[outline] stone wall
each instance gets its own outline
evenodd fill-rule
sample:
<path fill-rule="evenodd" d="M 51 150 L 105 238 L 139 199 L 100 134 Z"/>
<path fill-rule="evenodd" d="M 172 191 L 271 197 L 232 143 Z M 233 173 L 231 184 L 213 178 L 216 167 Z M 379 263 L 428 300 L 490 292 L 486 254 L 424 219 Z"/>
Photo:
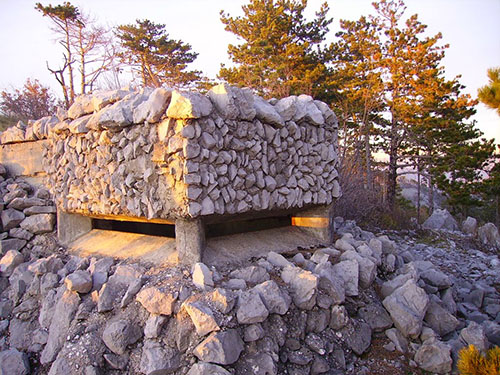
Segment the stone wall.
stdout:
<path fill-rule="evenodd" d="M 337 119 L 327 105 L 304 95 L 266 101 L 249 90 L 219 84 L 205 95 L 195 92 L 183 92 L 161 88 L 136 91 L 108 91 L 80 97 L 66 113 L 29 124 L 27 128 L 19 127 L 2 136 L 3 142 L 13 142 L 28 138 L 49 140 L 44 156 L 49 185 L 54 194 L 58 207 L 67 212 L 101 215 L 120 215 L 153 219 L 170 219 L 297 209 L 329 204 L 341 194 L 337 178 Z"/>

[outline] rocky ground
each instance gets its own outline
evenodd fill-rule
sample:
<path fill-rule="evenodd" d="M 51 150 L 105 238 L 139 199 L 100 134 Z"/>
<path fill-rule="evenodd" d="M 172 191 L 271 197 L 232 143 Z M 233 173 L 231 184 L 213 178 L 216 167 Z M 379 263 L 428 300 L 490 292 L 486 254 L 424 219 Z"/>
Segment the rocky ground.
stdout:
<path fill-rule="evenodd" d="M 222 264 L 210 268 L 199 262 L 193 267 L 165 268 L 131 262 L 118 262 L 110 258 L 81 258 L 68 254 L 57 243 L 53 232 L 54 212 L 46 191 L 33 188 L 23 182 L 1 177 L 0 189 L 4 205 L 2 216 L 2 258 L 0 262 L 0 373 L 11 374 L 263 374 L 445 374 L 453 371 L 459 349 L 471 343 L 481 350 L 500 343 L 500 278 L 498 253 L 492 244 L 485 245 L 475 239 L 474 230 L 470 236 L 457 231 L 424 230 L 404 232 L 364 231 L 353 222 L 335 219 L 337 241 L 332 245 L 298 250 L 284 254 L 270 253 L 237 266 Z"/>

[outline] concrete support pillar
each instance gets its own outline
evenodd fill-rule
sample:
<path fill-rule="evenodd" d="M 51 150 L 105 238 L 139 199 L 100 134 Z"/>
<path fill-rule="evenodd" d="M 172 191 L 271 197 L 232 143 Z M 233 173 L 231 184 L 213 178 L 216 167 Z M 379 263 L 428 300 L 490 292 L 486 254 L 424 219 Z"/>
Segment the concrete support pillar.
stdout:
<path fill-rule="evenodd" d="M 334 228 L 333 221 L 333 205 L 329 205 L 327 206 L 321 206 L 306 210 L 293 215 L 292 218 L 292 225 L 300 227 L 303 230 L 311 234 L 325 243 L 333 243 L 333 237 Z"/>
<path fill-rule="evenodd" d="M 201 219 L 190 220 L 180 219 L 175 220 L 175 228 L 176 246 L 178 253 L 179 264 L 193 264 L 202 261 L 204 248 L 205 248 L 205 229 L 204 224 Z"/>
<path fill-rule="evenodd" d="M 88 217 L 82 215 L 63 212 L 62 210 L 58 209 L 57 212 L 57 225 L 58 239 L 61 244 L 66 246 L 73 241 L 92 230 L 92 219 Z"/>

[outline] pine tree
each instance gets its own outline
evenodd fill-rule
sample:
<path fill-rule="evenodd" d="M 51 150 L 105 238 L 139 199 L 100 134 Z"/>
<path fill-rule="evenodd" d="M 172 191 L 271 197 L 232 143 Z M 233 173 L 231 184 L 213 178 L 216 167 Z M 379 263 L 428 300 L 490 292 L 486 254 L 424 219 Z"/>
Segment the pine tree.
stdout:
<path fill-rule="evenodd" d="M 101 26 L 89 15 L 84 14 L 75 6 L 68 1 L 60 5 L 55 6 L 49 5 L 45 6 L 37 2 L 35 9 L 51 20 L 52 30 L 59 36 L 58 40 L 63 49 L 63 66 L 56 69 L 50 68 L 47 62 L 47 68 L 54 76 L 62 88 L 66 107 L 70 106 L 77 95 L 92 91 L 97 80 L 114 64 L 116 56 L 112 39 L 110 35 L 110 31 Z M 81 88 L 78 93 L 78 83 Z"/>
<path fill-rule="evenodd" d="M 332 20 L 327 18 L 328 5 L 324 3 L 313 21 L 305 21 L 304 12 L 308 0 L 250 0 L 249 4 L 242 6 L 244 17 L 232 17 L 222 11 L 221 18 L 226 30 L 234 34 L 244 42 L 239 45 L 228 45 L 228 55 L 236 67 L 221 66 L 219 77 L 230 83 L 252 88 L 264 96 L 280 98 L 295 94 L 308 94 L 322 100 L 331 94 L 324 84 L 328 70 L 325 64 L 326 56 L 322 47 L 328 27 Z"/>
<path fill-rule="evenodd" d="M 332 86 L 337 87 L 337 93 L 332 105 L 340 115 L 339 118 L 342 141 L 344 149 L 342 153 L 348 148 L 352 148 L 351 152 L 356 155 L 355 159 L 357 163 L 364 166 L 364 178 L 367 189 L 371 191 L 373 183 L 372 172 L 372 139 L 376 131 L 374 124 L 381 122 L 380 114 L 385 107 L 383 98 L 384 88 L 380 66 L 382 55 L 380 39 L 377 25 L 363 17 L 356 21 L 339 20 L 342 30 L 336 36 L 340 39 L 330 47 L 334 69 L 332 75 Z"/>
<path fill-rule="evenodd" d="M 500 116 L 500 67 L 497 68 L 492 68 L 488 69 L 488 73 L 489 83 L 478 90 L 478 96 L 479 100 L 492 109 L 495 109 Z"/>
<path fill-rule="evenodd" d="M 123 61 L 132 66 L 135 72 L 139 74 L 143 85 L 157 87 L 164 85 L 171 87 L 181 87 L 200 79 L 200 72 L 196 71 L 187 71 L 188 64 L 192 63 L 199 54 L 191 51 L 191 46 L 179 40 L 170 39 L 164 24 L 157 24 L 148 20 L 136 20 L 136 24 L 131 24 L 118 26 L 117 31 L 117 35 L 121 42 L 124 51 L 120 55 Z"/>

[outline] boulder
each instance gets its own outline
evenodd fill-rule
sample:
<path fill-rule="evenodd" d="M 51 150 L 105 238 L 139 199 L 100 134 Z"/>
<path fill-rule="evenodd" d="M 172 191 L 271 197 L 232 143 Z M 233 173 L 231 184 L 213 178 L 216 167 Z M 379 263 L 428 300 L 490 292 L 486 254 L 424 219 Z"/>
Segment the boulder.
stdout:
<path fill-rule="evenodd" d="M 254 96 L 254 108 L 256 112 L 256 117 L 263 122 L 269 124 L 274 125 L 280 128 L 284 126 L 285 123 L 280 115 L 276 110 L 273 105 L 272 105 L 262 98 L 258 96 Z"/>
<path fill-rule="evenodd" d="M 295 305 L 300 309 L 311 310 L 316 303 L 316 298 L 319 281 L 319 277 L 310 272 L 294 266 L 286 266 L 281 273 L 281 277 L 285 283 L 289 285 L 292 290 L 292 298 Z"/>
<path fill-rule="evenodd" d="M 0 352 L 0 375 L 26 375 L 30 374 L 30 368 L 28 356 L 26 354 L 15 349 L 11 349 Z"/>
<path fill-rule="evenodd" d="M 220 330 L 220 328 L 216 321 L 213 313 L 209 307 L 200 301 L 190 301 L 188 300 L 183 303 L 183 307 L 187 312 L 196 328 L 196 331 L 199 336 L 204 336 L 211 332 Z"/>
<path fill-rule="evenodd" d="M 485 245 L 495 249 L 500 250 L 500 235 L 497 227 L 492 223 L 486 223 L 486 224 L 478 228 L 478 236 L 480 241 Z"/>
<path fill-rule="evenodd" d="M 254 99 L 251 90 L 230 86 L 227 84 L 221 84 L 213 87 L 208 93 L 210 99 L 219 113 L 226 119 L 238 119 L 252 121 L 256 115 L 256 110 L 254 107 Z"/>
<path fill-rule="evenodd" d="M 240 355 L 244 348 L 244 343 L 235 329 L 228 329 L 227 331 L 219 332 L 213 332 L 194 349 L 193 354 L 201 361 L 224 365 L 229 365 L 234 363 L 239 359 Z"/>
<path fill-rule="evenodd" d="M 149 339 L 153 338 L 157 338 L 160 334 L 163 326 L 166 322 L 167 321 L 167 317 L 162 315 L 153 314 L 152 313 L 146 322 L 144 329 L 144 336 Z"/>
<path fill-rule="evenodd" d="M 430 301 L 424 320 L 438 335 L 443 336 L 454 331 L 459 325 L 459 321 L 450 313 L 437 302 L 433 300 Z"/>
<path fill-rule="evenodd" d="M 251 324 L 263 322 L 268 317 L 269 313 L 259 294 L 255 291 L 251 290 L 252 291 L 243 292 L 239 297 L 238 302 L 238 306 L 236 315 L 239 323 L 242 324 Z"/>
<path fill-rule="evenodd" d="M 8 250 L 5 254 L 0 261 L 0 272 L 2 276 L 6 277 L 10 277 L 15 268 L 19 265 L 24 262 L 24 258 L 22 254 L 18 251 L 14 250 Z"/>
<path fill-rule="evenodd" d="M 92 278 L 89 272 L 81 270 L 77 270 L 72 273 L 65 278 L 65 283 L 68 289 L 68 290 L 77 292 L 83 294 L 90 292 L 92 288 Z"/>
<path fill-rule="evenodd" d="M 420 277 L 428 284 L 433 286 L 441 290 L 446 289 L 452 286 L 452 282 L 448 276 L 442 272 L 433 268 L 424 271 L 420 273 Z"/>
<path fill-rule="evenodd" d="M 237 279 L 242 279 L 246 282 L 250 284 L 255 284 L 262 283 L 270 278 L 269 274 L 265 268 L 258 266 L 251 266 L 244 268 L 235 270 L 230 273 L 229 277 Z"/>
<path fill-rule="evenodd" d="M 32 215 L 25 218 L 20 224 L 21 228 L 22 228 L 34 234 L 39 234 L 51 232 L 53 231 L 55 223 L 55 215 L 51 214 L 38 214 L 36 215 Z"/>
<path fill-rule="evenodd" d="M 15 209 L 8 208 L 10 209 L 3 210 L 1 213 L 1 219 L 4 232 L 5 231 L 7 231 L 19 225 L 25 218 L 25 214 L 22 212 Z"/>
<path fill-rule="evenodd" d="M 467 235 L 476 236 L 477 232 L 477 221 L 475 218 L 471 217 L 467 217 L 466 220 L 463 221 L 462 226 L 462 232 Z"/>
<path fill-rule="evenodd" d="M 142 336 L 142 330 L 136 323 L 125 320 L 118 320 L 107 325 L 103 332 L 102 339 L 108 348 L 114 353 L 118 355 L 124 355 L 126 352 L 127 346 L 137 342 Z"/>
<path fill-rule="evenodd" d="M 98 312 L 104 312 L 112 310 L 115 304 L 121 303 L 126 292 L 131 284 L 142 278 L 144 271 L 142 267 L 131 265 L 122 265 L 117 266 L 114 273 L 102 287 L 99 291 L 97 306 L 98 308 Z M 92 263 L 89 269 L 93 277 L 93 284 L 96 281 L 100 282 L 102 280 L 96 280 L 96 274 L 98 273 L 94 268 L 94 273 L 93 270 Z M 106 269 L 109 263 L 106 261 L 102 263 L 102 269 Z"/>
<path fill-rule="evenodd" d="M 341 261 L 348 260 L 353 260 L 357 262 L 359 267 L 359 283 L 362 288 L 368 288 L 373 282 L 376 276 L 377 272 L 377 267 L 375 263 L 371 260 L 367 258 L 363 257 L 355 251 L 346 251 L 341 255 L 340 259 Z"/>
<path fill-rule="evenodd" d="M 426 371 L 439 374 L 446 374 L 452 371 L 452 366 L 451 349 L 449 345 L 435 339 L 429 339 L 417 350 L 414 359 L 420 368 Z"/>
<path fill-rule="evenodd" d="M 196 92 L 182 92 L 175 89 L 172 93 L 170 102 L 167 111 L 167 116 L 171 118 L 180 119 L 201 118 L 209 115 L 213 109 L 212 104 L 208 98 Z"/>
<path fill-rule="evenodd" d="M 179 352 L 169 347 L 153 341 L 147 340 L 144 344 L 140 364 L 140 372 L 147 375 L 154 375 L 175 373 L 179 369 L 181 365 Z"/>
<path fill-rule="evenodd" d="M 156 88 L 151 94 L 148 99 L 140 104 L 134 109 L 133 114 L 133 123 L 138 124 L 143 123 L 145 120 L 149 123 L 157 123 L 165 112 L 169 103 L 172 94 L 171 90 L 166 89 L 162 88 Z"/>
<path fill-rule="evenodd" d="M 344 283 L 345 292 L 346 296 L 357 296 L 359 293 L 358 287 L 359 279 L 359 265 L 357 261 L 353 260 L 344 260 L 334 265 L 333 269 L 336 275 L 342 279 Z"/>
<path fill-rule="evenodd" d="M 187 374 L 188 375 L 231 375 L 231 373 L 226 370 L 222 367 L 213 364 L 201 362 L 198 362 L 191 367 Z"/>
<path fill-rule="evenodd" d="M 410 279 L 402 286 L 397 289 L 391 294 L 383 300 L 383 305 L 389 313 L 395 325 L 404 336 L 415 338 L 419 336 L 422 328 L 422 322 L 429 304 L 429 299 L 426 293 L 422 288 L 418 287 L 414 280 Z"/>
<path fill-rule="evenodd" d="M 393 323 L 391 318 L 385 309 L 381 306 L 377 304 L 373 303 L 364 307 L 363 307 L 358 310 L 358 315 L 367 323 L 368 323 L 372 330 L 376 332 L 381 332 L 391 327 Z"/>
<path fill-rule="evenodd" d="M 445 209 L 435 209 L 430 217 L 424 222 L 422 226 L 424 229 L 441 230 L 455 231 L 459 230 L 458 224 L 451 214 Z"/>
<path fill-rule="evenodd" d="M 314 270 L 314 273 L 320 276 L 319 285 L 319 289 L 326 293 L 330 297 L 333 304 L 340 304 L 344 303 L 345 299 L 345 295 L 344 280 L 339 277 L 335 272 L 333 265 L 329 263 L 322 263 L 317 265 Z"/>
<path fill-rule="evenodd" d="M 163 292 L 163 291 L 156 287 L 146 287 L 141 290 L 137 295 L 136 300 L 141 303 L 144 308 L 150 313 L 153 314 L 164 315 L 168 316 L 172 314 L 177 295 L 175 294 Z"/>
<path fill-rule="evenodd" d="M 280 254 L 270 251 L 267 256 L 267 261 L 273 265 L 273 266 L 281 268 L 284 268 L 288 266 L 292 266 L 294 265 L 290 262 Z"/>
<path fill-rule="evenodd" d="M 280 289 L 274 280 L 269 280 L 255 286 L 252 290 L 254 291 L 259 295 L 270 314 L 275 314 L 284 315 L 288 311 L 291 302 L 291 298 L 285 290 Z"/>
<path fill-rule="evenodd" d="M 57 303 L 55 307 L 49 330 L 49 334 L 46 346 L 45 347 L 41 354 L 40 363 L 44 365 L 49 363 L 54 360 L 66 341 L 68 330 L 69 332 L 70 325 L 77 311 L 80 299 L 77 293 L 67 290 L 64 293 Z"/>
<path fill-rule="evenodd" d="M 194 285 L 201 289 L 205 289 L 208 287 L 213 287 L 214 283 L 212 277 L 212 273 L 206 265 L 202 263 L 198 262 L 193 265 L 192 276 L 193 281 Z"/>
<path fill-rule="evenodd" d="M 347 326 L 342 330 L 343 334 L 346 339 L 346 342 L 350 349 L 359 356 L 363 354 L 370 346 L 371 342 L 371 335 L 372 331 L 370 327 L 367 323 L 360 321 L 354 321 L 352 325 Z"/>
<path fill-rule="evenodd" d="M 466 345 L 474 345 L 477 350 L 484 352 L 489 348 L 489 343 L 483 329 L 480 325 L 473 321 L 471 321 L 467 327 L 461 330 L 459 338 Z"/>

